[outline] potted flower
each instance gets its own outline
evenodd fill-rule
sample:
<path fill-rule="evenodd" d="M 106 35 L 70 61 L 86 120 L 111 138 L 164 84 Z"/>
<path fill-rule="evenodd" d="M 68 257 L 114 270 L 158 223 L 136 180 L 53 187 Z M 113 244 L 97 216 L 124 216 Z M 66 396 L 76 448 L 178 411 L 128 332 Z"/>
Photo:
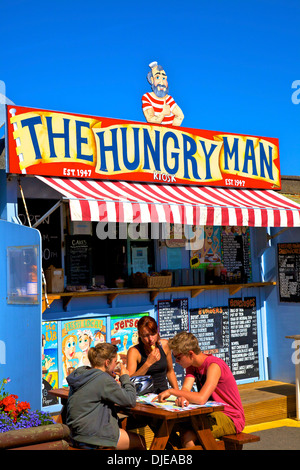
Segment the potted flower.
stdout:
<path fill-rule="evenodd" d="M 10 382 L 9 378 L 1 380 L 0 385 L 0 432 L 3 432 L 17 429 L 26 428 L 49 424 L 53 424 L 54 422 L 49 413 L 41 411 L 35 410 L 34 411 L 30 409 L 30 404 L 24 401 L 20 402 L 17 395 L 6 393 L 4 390 L 5 385 Z"/>
<path fill-rule="evenodd" d="M 4 391 L 5 385 L 11 380 L 8 378 L 0 381 L 0 448 L 16 448 L 31 447 L 41 449 L 52 449 L 67 448 L 68 446 L 64 440 L 69 434 L 69 430 L 67 426 L 55 423 L 48 412 L 37 410 L 31 410 L 29 402 L 22 402 L 18 400 L 18 396 Z"/>

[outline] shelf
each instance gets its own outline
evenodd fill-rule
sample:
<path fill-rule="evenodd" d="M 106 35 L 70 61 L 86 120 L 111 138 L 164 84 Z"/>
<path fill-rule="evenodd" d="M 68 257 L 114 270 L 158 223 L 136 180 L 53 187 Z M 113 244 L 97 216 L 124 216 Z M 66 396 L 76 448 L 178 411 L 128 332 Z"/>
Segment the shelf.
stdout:
<path fill-rule="evenodd" d="M 66 309 L 68 304 L 73 298 L 88 297 L 107 296 L 107 303 L 111 304 L 116 297 L 120 295 L 134 295 L 143 294 L 148 292 L 150 296 L 150 301 L 153 302 L 158 295 L 163 292 L 175 292 L 190 291 L 191 298 L 194 298 L 206 291 L 213 290 L 223 290 L 228 289 L 230 296 L 235 294 L 244 288 L 245 288 L 276 286 L 276 282 L 257 282 L 259 283 L 236 284 L 214 285 L 183 286 L 162 288 L 127 288 L 109 289 L 96 291 L 74 292 L 50 293 L 47 296 L 49 307 L 53 301 L 62 299 L 64 311 Z M 47 305 L 45 295 L 43 295 L 42 309 L 43 313 L 47 309 Z"/>

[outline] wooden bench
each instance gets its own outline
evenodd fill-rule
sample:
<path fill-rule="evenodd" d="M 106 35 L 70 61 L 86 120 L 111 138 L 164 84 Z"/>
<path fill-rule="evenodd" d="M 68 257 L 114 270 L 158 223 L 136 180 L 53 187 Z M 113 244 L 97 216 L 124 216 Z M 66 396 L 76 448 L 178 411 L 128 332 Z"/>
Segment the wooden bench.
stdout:
<path fill-rule="evenodd" d="M 252 434 L 242 432 L 240 433 L 222 436 L 221 440 L 224 442 L 225 446 L 225 450 L 242 450 L 244 444 L 246 444 L 260 441 L 260 437 Z"/>
<path fill-rule="evenodd" d="M 114 447 L 99 447 L 99 448 L 95 450 L 116 450 L 116 448 Z M 73 447 L 69 445 L 68 450 L 86 450 L 88 449 L 83 449 L 75 447 Z"/>
<path fill-rule="evenodd" d="M 260 437 L 252 434 L 241 432 L 241 433 L 223 436 L 222 436 L 218 442 L 218 446 L 220 450 L 242 450 L 244 444 L 246 444 L 260 441 Z M 185 448 L 177 448 L 177 449 L 190 451 L 193 450 L 203 450 L 203 447 L 200 445 L 194 445 L 196 446 Z M 98 451 L 99 450 L 115 450 L 115 447 L 99 447 Z M 85 449 L 80 449 L 76 447 L 73 447 L 69 444 L 68 450 L 83 450 Z"/>
<path fill-rule="evenodd" d="M 244 444 L 256 442 L 260 441 L 260 437 L 252 434 L 241 432 L 241 433 L 229 435 L 222 436 L 218 442 L 219 450 L 242 450 Z M 185 450 L 189 451 L 194 450 L 203 450 L 202 446 L 198 444 L 194 446 L 185 448 L 180 448 L 180 450 Z"/>
<path fill-rule="evenodd" d="M 75 442 L 69 437 L 68 442 L 68 446 L 69 444 L 68 450 L 88 450 L 90 449 L 86 449 L 78 447 L 77 447 Z M 97 448 L 94 449 L 96 450 L 116 450 L 116 448 L 112 446 L 100 446 Z"/>

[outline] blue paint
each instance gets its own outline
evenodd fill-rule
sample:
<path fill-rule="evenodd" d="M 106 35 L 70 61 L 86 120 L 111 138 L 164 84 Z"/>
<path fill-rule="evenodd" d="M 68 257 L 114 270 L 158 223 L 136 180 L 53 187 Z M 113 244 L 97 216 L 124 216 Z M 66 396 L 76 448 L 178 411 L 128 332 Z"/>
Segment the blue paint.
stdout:
<path fill-rule="evenodd" d="M 39 250 L 38 277 L 38 292 L 41 300 L 41 269 L 40 265 L 41 255 L 41 240 L 39 231 L 24 226 L 0 220 L 0 277 L 2 281 L 0 285 L 0 357 L 0 379 L 10 377 L 11 381 L 6 387 L 6 391 L 18 395 L 21 401 L 28 401 L 33 409 L 41 409 L 41 385 L 42 381 L 41 364 L 41 305 L 16 305 L 7 304 L 6 298 L 7 292 L 7 272 L 6 247 L 37 245 Z"/>

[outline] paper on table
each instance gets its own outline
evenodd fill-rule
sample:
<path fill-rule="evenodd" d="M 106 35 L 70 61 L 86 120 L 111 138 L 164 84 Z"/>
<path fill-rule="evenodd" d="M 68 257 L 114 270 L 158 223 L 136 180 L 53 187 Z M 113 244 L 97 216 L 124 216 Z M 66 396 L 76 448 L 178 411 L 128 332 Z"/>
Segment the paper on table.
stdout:
<path fill-rule="evenodd" d="M 157 401 L 152 401 L 157 395 L 153 393 L 148 394 L 137 397 L 137 402 L 140 403 L 151 405 L 155 407 L 162 408 L 168 411 L 182 411 L 191 410 L 202 407 L 208 407 L 220 405 L 224 406 L 226 404 L 219 402 L 209 401 L 202 405 L 198 404 L 189 404 L 188 406 L 182 407 L 175 404 L 176 397 L 172 395 L 165 400 L 165 401 L 161 403 Z"/>

